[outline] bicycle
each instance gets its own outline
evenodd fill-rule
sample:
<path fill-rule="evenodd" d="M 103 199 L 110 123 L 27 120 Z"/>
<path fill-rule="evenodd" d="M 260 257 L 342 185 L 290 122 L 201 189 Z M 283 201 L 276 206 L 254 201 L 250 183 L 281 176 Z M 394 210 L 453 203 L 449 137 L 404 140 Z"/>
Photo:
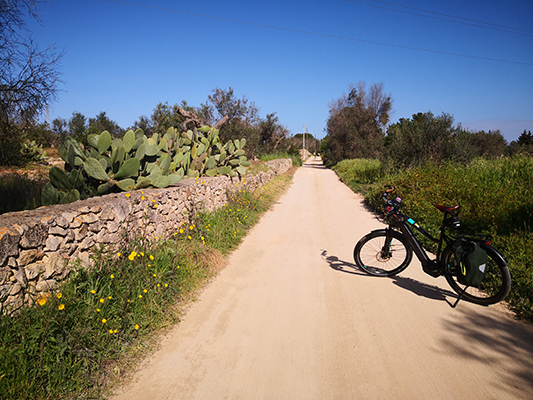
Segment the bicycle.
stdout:
<path fill-rule="evenodd" d="M 453 307 L 462 299 L 478 304 L 486 306 L 500 302 L 508 295 L 511 285 L 511 279 L 507 261 L 490 243 L 493 237 L 481 235 L 470 235 L 458 232 L 461 225 L 459 218 L 460 205 L 450 206 L 435 205 L 436 208 L 444 214 L 438 238 L 433 237 L 409 216 L 402 214 L 399 210 L 402 203 L 400 198 L 390 199 L 389 195 L 395 189 L 388 184 L 381 198 L 385 203 L 384 209 L 388 227 L 384 229 L 374 230 L 360 239 L 354 249 L 354 260 L 359 269 L 370 275 L 386 277 L 395 275 L 405 270 L 409 265 L 414 253 L 420 261 L 424 272 L 433 277 L 444 276 L 451 287 L 459 296 Z M 462 265 L 461 261 L 454 250 L 458 244 L 468 244 L 477 243 L 487 254 L 487 262 L 485 268 L 485 275 L 479 287 L 468 286 L 459 282 L 458 273 Z M 434 260 L 429 257 L 422 244 L 415 235 L 410 227 L 413 227 L 431 241 L 438 244 L 436 256 Z"/>

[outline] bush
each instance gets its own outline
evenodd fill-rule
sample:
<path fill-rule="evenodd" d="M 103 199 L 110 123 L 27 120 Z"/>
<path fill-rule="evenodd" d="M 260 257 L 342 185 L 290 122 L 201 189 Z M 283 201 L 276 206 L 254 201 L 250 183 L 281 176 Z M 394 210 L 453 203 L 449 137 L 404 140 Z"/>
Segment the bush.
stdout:
<path fill-rule="evenodd" d="M 385 183 L 395 186 L 395 195 L 402 197 L 403 212 L 412 217 L 436 237 L 443 215 L 434 208 L 434 204 L 452 205 L 461 204 L 461 220 L 466 229 L 495 236 L 493 243 L 504 255 L 508 261 L 512 279 L 511 293 L 506 300 L 519 316 L 533 321 L 533 185 L 533 156 L 522 154 L 511 157 L 503 157 L 491 160 L 477 159 L 465 166 L 460 164 L 448 163 L 438 166 L 429 164 L 400 171 L 391 175 L 377 175 L 374 182 L 365 185 L 354 171 L 370 162 L 355 161 L 340 163 L 334 168 L 350 187 L 364 194 L 366 202 L 374 207 L 379 206 Z M 436 250 L 431 243 L 422 240 L 429 249 Z"/>
<path fill-rule="evenodd" d="M 18 174 L 11 174 L 0 177 L 0 214 L 16 211 L 20 211 L 37 208 L 41 206 L 41 193 L 47 181 L 42 179 L 34 179 Z"/>

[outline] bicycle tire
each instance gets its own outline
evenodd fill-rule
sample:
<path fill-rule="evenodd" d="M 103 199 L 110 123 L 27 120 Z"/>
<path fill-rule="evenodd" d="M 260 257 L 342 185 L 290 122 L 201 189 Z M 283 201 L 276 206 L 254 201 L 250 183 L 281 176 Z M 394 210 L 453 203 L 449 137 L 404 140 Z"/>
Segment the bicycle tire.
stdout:
<path fill-rule="evenodd" d="M 507 263 L 504 258 L 495 248 L 489 245 L 482 244 L 481 248 L 487 252 L 488 261 L 486 267 L 486 273 L 480 287 L 481 288 L 469 287 L 464 291 L 466 286 L 458 282 L 455 270 L 457 264 L 455 260 L 455 255 L 450 246 L 446 247 L 442 256 L 442 260 L 446 270 L 445 277 L 452 289 L 459 294 L 463 293 L 461 298 L 477 304 L 488 306 L 499 302 L 505 299 L 510 290 L 511 284 L 511 278 Z"/>
<path fill-rule="evenodd" d="M 395 275 L 406 269 L 412 259 L 413 252 L 403 235 L 396 231 L 391 231 L 392 240 L 386 251 L 384 251 L 387 231 L 383 229 L 370 232 L 359 240 L 354 249 L 354 260 L 358 268 L 369 275 L 378 276 L 390 276 Z"/>

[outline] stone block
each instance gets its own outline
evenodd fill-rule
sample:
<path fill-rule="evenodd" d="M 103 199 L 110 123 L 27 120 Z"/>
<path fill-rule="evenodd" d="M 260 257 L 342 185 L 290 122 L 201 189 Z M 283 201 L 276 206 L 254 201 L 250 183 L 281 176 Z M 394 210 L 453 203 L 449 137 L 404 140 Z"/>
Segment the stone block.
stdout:
<path fill-rule="evenodd" d="M 36 291 L 39 292 L 48 292 L 54 290 L 57 286 L 57 281 L 52 279 L 48 279 L 50 280 L 39 280 L 36 285 Z"/>
<path fill-rule="evenodd" d="M 36 224 L 29 227 L 24 233 L 21 239 L 20 244 L 24 249 L 33 248 L 37 248 L 44 245 L 48 237 L 48 225 Z"/>
<path fill-rule="evenodd" d="M 10 230 L 6 228 L 0 228 L 0 266 L 3 265 L 6 260 L 9 256 L 18 256 L 19 252 L 19 244 L 20 234 L 14 231 Z"/>
<path fill-rule="evenodd" d="M 57 251 L 63 241 L 63 238 L 58 236 L 49 236 L 47 240 L 46 241 L 46 249 L 52 251 Z"/>
<path fill-rule="evenodd" d="M 24 267 L 25 273 L 28 280 L 33 280 L 37 278 L 41 272 L 44 272 L 45 268 L 44 264 L 41 262 L 36 262 L 38 263 L 33 263 L 28 265 Z"/>
<path fill-rule="evenodd" d="M 18 266 L 23 267 L 29 264 L 42 259 L 43 258 L 45 254 L 43 250 L 37 249 L 32 249 L 28 250 L 22 250 L 19 255 L 17 262 Z"/>

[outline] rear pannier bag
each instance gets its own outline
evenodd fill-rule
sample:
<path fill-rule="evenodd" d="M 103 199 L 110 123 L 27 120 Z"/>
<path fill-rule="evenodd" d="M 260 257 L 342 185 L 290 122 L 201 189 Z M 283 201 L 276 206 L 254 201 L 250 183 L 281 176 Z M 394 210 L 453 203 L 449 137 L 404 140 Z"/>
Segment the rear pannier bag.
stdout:
<path fill-rule="evenodd" d="M 464 285 L 479 288 L 486 272 L 487 256 L 487 252 L 480 247 L 477 243 L 460 241 L 458 239 L 452 246 L 457 260 L 456 269 L 457 278 L 458 282 Z"/>

